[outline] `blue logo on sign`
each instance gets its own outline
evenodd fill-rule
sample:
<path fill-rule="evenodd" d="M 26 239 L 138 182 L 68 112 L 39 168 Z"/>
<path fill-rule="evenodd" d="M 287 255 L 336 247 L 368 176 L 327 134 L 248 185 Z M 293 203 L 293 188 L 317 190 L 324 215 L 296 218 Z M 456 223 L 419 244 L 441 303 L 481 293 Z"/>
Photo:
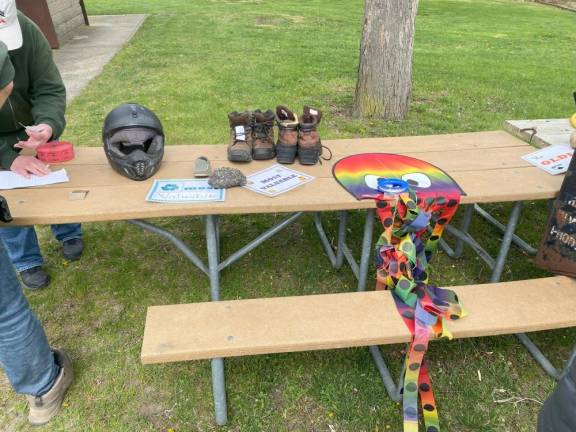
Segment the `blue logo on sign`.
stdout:
<path fill-rule="evenodd" d="M 163 186 L 162 185 L 161 189 L 168 192 L 173 191 L 178 189 L 178 186 L 175 184 L 167 184 Z"/>

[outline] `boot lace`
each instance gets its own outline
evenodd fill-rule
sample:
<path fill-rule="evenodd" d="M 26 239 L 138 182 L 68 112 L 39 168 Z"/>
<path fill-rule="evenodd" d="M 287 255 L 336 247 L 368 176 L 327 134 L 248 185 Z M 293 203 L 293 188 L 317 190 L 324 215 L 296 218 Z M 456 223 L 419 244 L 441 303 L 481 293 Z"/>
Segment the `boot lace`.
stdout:
<path fill-rule="evenodd" d="M 255 123 L 253 127 L 255 137 L 258 139 L 268 139 L 269 133 L 273 126 L 273 124 L 263 123 Z"/>
<path fill-rule="evenodd" d="M 324 145 L 321 145 L 321 148 L 319 158 L 319 163 L 322 164 L 322 160 L 327 161 L 331 160 L 333 156 L 332 152 L 330 148 Z M 326 157 L 324 155 L 324 150 L 328 151 L 329 155 L 330 156 Z"/>

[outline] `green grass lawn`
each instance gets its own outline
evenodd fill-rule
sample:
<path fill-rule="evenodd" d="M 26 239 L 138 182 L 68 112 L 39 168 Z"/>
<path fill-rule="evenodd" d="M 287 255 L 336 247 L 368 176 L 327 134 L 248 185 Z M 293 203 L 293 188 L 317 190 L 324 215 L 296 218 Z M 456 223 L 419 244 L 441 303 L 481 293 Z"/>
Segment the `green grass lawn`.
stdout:
<path fill-rule="evenodd" d="M 421 0 L 416 27 L 413 100 L 407 121 L 394 123 L 350 118 L 364 5 L 361 0 L 269 0 L 85 0 L 89 14 L 147 13 L 151 14 L 135 37 L 69 107 L 66 138 L 80 145 L 100 146 L 100 130 L 105 114 L 121 102 L 136 101 L 153 108 L 163 122 L 169 144 L 226 143 L 228 132 L 226 116 L 228 111 L 272 107 L 281 103 L 298 110 L 306 103 L 325 111 L 321 131 L 323 138 L 410 135 L 500 129 L 504 119 L 566 117 L 573 112 L 575 13 L 525 2 Z M 52 287 L 28 296 L 52 343 L 71 351 L 77 376 L 62 413 L 45 431 L 215 431 L 208 361 L 141 366 L 139 356 L 146 306 L 209 300 L 208 279 L 167 242 L 126 223 L 85 223 L 86 252 L 81 262 L 65 263 L 46 227 L 40 230 L 44 254 L 53 280 Z M 388 399 L 366 348 L 230 359 L 226 363 L 230 423 L 222 431 L 402 431 L 401 407 Z M 457 432 L 533 432 L 539 406 L 554 384 L 535 364 L 513 336 L 433 343 L 428 356 L 444 431 Z M 310 215 L 304 217 L 222 274 L 222 297 L 228 299 L 351 291 L 356 283 L 349 269 L 333 272 L 318 243 Z M 433 263 L 432 280 L 439 284 L 452 285 L 487 281 L 490 272 L 469 250 L 463 259 L 453 262 L 441 253 Z M 281 218 L 280 216 L 226 217 L 222 219 L 223 252 L 225 256 Z M 0 383 L 0 430 L 27 430 L 25 400 Z M 540 333 L 534 336 L 559 366 L 576 340 L 576 329 Z M 173 231 L 203 254 L 203 226 L 200 218 L 172 218 L 155 221 Z M 539 242 L 546 219 L 546 205 L 528 202 L 519 234 L 533 243 Z M 502 278 L 509 280 L 544 276 L 521 251 L 513 250 Z M 499 236 L 476 219 L 471 230 L 496 253 Z M 351 215 L 349 236 L 353 245 L 361 244 L 362 213 Z M 397 372 L 406 347 L 387 346 L 383 350 Z M 489 210 L 504 220 L 510 210 L 509 205 L 492 205 Z M 330 215 L 326 225 L 335 232 L 336 218 Z"/>

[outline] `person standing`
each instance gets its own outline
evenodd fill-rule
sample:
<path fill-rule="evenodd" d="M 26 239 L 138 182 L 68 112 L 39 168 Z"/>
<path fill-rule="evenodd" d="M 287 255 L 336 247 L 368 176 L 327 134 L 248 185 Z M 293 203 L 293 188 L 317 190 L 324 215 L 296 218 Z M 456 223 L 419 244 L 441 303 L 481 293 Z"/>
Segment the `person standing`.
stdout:
<path fill-rule="evenodd" d="M 0 363 L 15 391 L 26 395 L 29 406 L 29 422 L 34 425 L 46 424 L 59 412 L 65 395 L 73 380 L 73 372 L 71 360 L 64 350 L 50 348 L 43 328 L 31 311 L 4 246 L 0 241 Z M 0 41 L 0 107 L 7 100 L 13 88 L 14 69 L 10 61 L 6 45 Z"/>
<path fill-rule="evenodd" d="M 576 349 L 575 349 L 564 371 L 561 376 L 555 389 L 545 402 L 538 416 L 537 432 L 572 432 L 576 431 Z"/>
<path fill-rule="evenodd" d="M 46 39 L 38 27 L 30 20 L 16 9 L 15 0 L 0 0 L 0 41 L 7 46 L 15 74 L 12 93 L 0 111 L 0 168 L 10 170 L 26 177 L 33 175 L 41 176 L 49 173 L 49 167 L 34 157 L 20 154 L 21 149 L 34 149 L 47 142 L 59 138 L 65 127 L 66 91 L 60 75 L 52 57 L 52 51 Z M 4 244 L 12 263 L 20 275 L 24 285 L 30 289 L 45 288 L 50 282 L 50 277 L 43 268 L 43 260 L 34 226 L 20 227 L 0 228 L 0 238 Z M 80 224 L 59 224 L 51 226 L 52 233 L 61 244 L 64 257 L 71 261 L 79 259 L 84 249 Z"/>

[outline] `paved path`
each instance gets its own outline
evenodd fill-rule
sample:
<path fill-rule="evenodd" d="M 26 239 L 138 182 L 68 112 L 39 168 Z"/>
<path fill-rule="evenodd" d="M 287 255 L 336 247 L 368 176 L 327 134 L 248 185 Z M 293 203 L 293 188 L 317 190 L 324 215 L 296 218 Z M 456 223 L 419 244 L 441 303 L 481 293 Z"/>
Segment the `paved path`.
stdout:
<path fill-rule="evenodd" d="M 136 32 L 145 19 L 147 15 L 102 15 L 102 16 L 89 16 L 90 26 L 84 28 L 61 48 L 53 51 L 55 61 L 58 66 L 67 89 L 67 101 L 69 102 L 80 93 L 85 86 L 95 77 L 101 73 L 102 69 L 131 38 Z"/>

